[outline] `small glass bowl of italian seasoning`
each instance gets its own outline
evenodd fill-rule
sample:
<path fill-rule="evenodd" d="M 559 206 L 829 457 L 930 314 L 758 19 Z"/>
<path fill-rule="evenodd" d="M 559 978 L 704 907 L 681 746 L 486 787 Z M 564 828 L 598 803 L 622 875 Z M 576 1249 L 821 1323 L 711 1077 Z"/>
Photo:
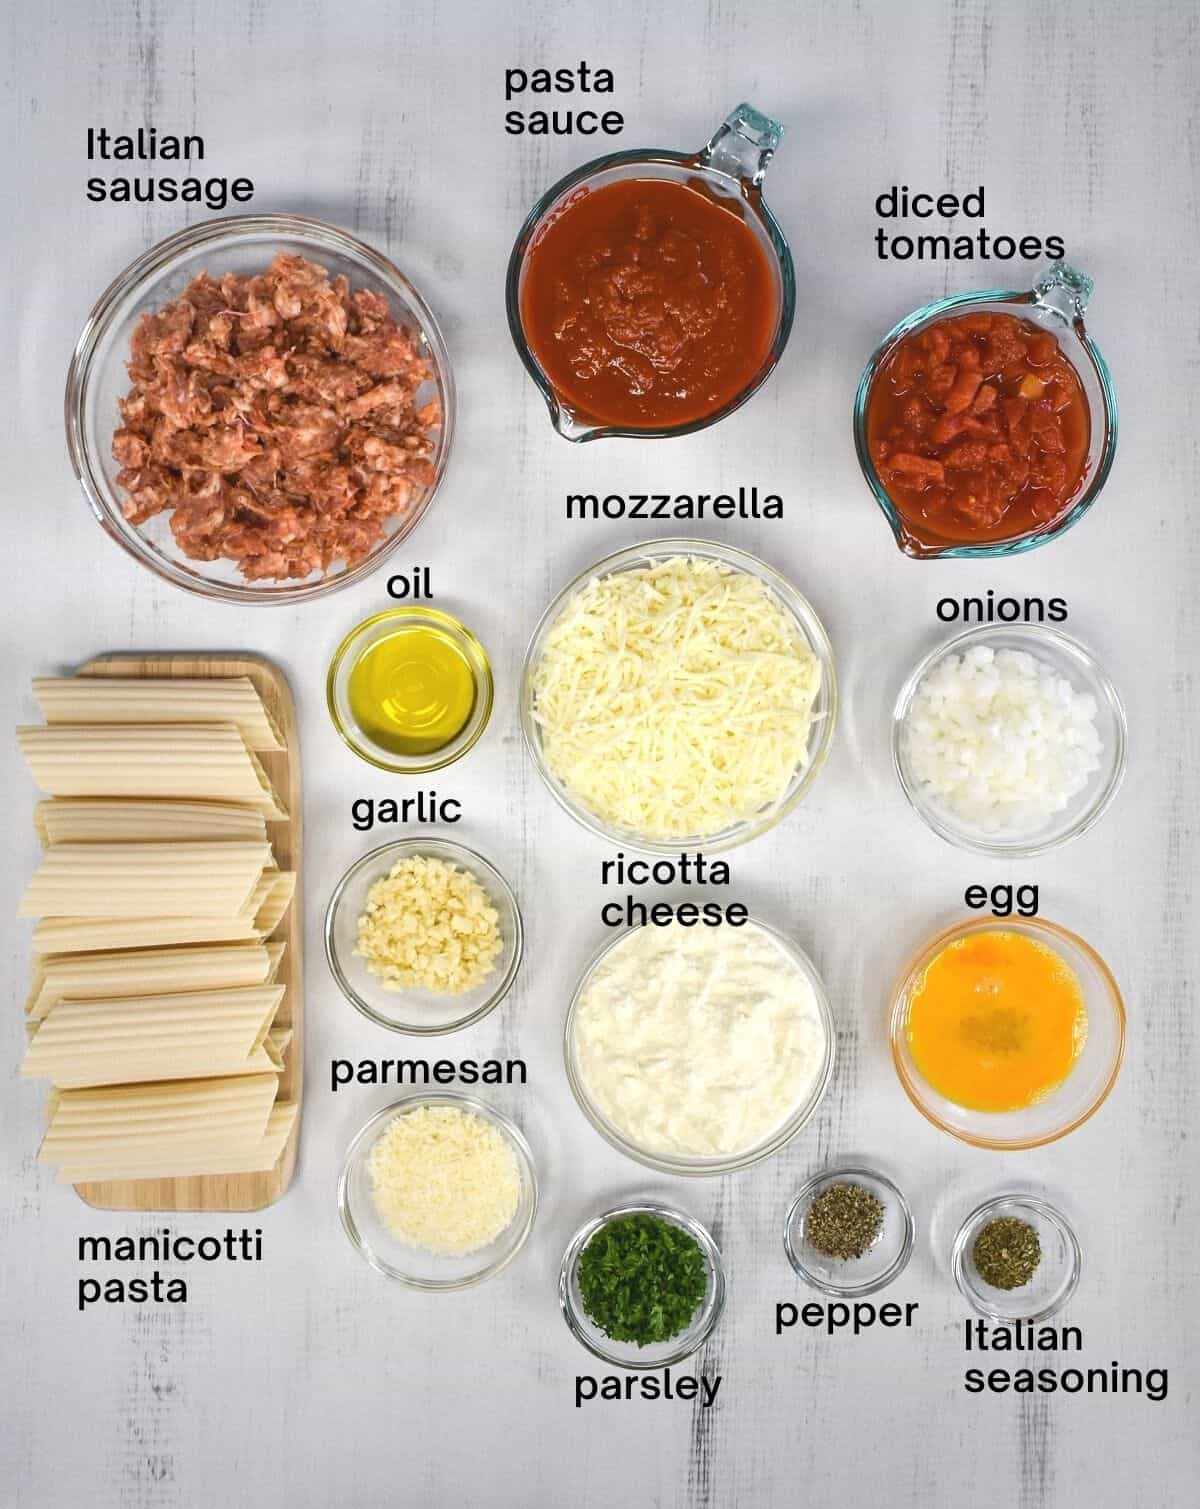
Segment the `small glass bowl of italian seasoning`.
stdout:
<path fill-rule="evenodd" d="M 1076 1235 L 1064 1215 L 1049 1203 L 1033 1195 L 1007 1194 L 990 1199 L 971 1212 L 957 1232 L 952 1251 L 952 1269 L 958 1289 L 976 1311 L 1002 1324 L 1020 1320 L 1039 1322 L 1047 1320 L 1066 1304 L 1078 1285 L 1081 1269 L 1081 1253 Z"/>
<path fill-rule="evenodd" d="M 914 1242 L 914 1223 L 909 1204 L 898 1187 L 882 1174 L 858 1165 L 829 1170 L 810 1179 L 801 1189 L 786 1215 L 783 1245 L 793 1269 L 808 1284 L 825 1293 L 841 1297 L 861 1297 L 883 1289 L 902 1273 L 910 1257 Z"/>

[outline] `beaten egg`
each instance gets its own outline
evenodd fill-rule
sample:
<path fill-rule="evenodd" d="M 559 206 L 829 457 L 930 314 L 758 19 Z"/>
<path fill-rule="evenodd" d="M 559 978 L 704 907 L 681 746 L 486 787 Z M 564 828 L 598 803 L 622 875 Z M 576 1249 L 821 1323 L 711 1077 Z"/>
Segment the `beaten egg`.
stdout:
<path fill-rule="evenodd" d="M 935 1091 L 964 1109 L 988 1112 L 1018 1111 L 1047 1097 L 1068 1077 L 1086 1039 L 1087 1011 L 1081 982 L 1065 960 L 1047 945 L 1013 929 L 975 933 L 949 943 L 931 961 L 911 991 L 906 1022 L 907 1043 L 918 1071 Z"/>

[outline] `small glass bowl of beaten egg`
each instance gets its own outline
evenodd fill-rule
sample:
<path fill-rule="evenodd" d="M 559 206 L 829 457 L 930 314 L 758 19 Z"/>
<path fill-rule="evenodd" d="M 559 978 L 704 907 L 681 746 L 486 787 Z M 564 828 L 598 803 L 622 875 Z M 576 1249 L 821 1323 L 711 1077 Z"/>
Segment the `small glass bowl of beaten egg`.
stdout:
<path fill-rule="evenodd" d="M 327 702 L 333 724 L 344 741 L 359 757 L 381 769 L 402 774 L 426 774 L 457 761 L 473 747 L 487 727 L 493 704 L 493 676 L 488 654 L 475 635 L 453 616 L 427 606 L 391 608 L 361 622 L 345 637 L 332 659 L 327 680 Z"/>
<path fill-rule="evenodd" d="M 902 1086 L 917 1109 L 938 1127 L 965 1142 L 1004 1151 L 1041 1146 L 1067 1135 L 1095 1113 L 1115 1085 L 1125 1051 L 1126 1017 L 1121 992 L 1106 963 L 1083 939 L 1057 924 L 1040 918 L 1012 918 L 962 922 L 932 938 L 904 969 L 893 993 L 889 1025 L 893 1060 Z"/>
<path fill-rule="evenodd" d="M 355 1248 L 376 1271 L 410 1287 L 433 1292 L 460 1290 L 495 1276 L 512 1262 L 528 1238 L 538 1206 L 538 1184 L 532 1151 L 516 1124 L 480 1100 L 461 1094 L 419 1092 L 384 1107 L 365 1123 L 348 1149 L 337 1193 L 342 1225 Z"/>
<path fill-rule="evenodd" d="M 506 997 L 517 975 L 523 951 L 523 922 L 516 897 L 503 876 L 483 856 L 463 846 L 429 837 L 386 844 L 365 854 L 348 869 L 331 896 L 326 915 L 325 946 L 330 971 L 348 1001 L 373 1022 L 392 1031 L 423 1036 L 451 1033 L 481 1020 Z M 474 932 L 482 950 L 466 989 L 436 989 L 404 982 L 410 977 L 435 975 L 440 961 L 433 943 L 418 956 L 396 957 L 394 970 L 378 956 L 387 938 L 372 938 L 373 969 L 362 938 L 370 907 L 388 906 L 392 914 L 383 921 L 392 938 L 408 941 L 423 928 L 419 876 L 412 863 L 427 861 L 441 890 L 453 885 L 465 907 L 476 913 L 486 910 Z M 399 866 L 412 870 L 408 893 L 389 901 L 380 893 Z M 464 945 L 457 938 L 451 955 L 461 965 Z M 435 905 L 444 909 L 447 898 L 441 895 Z"/>

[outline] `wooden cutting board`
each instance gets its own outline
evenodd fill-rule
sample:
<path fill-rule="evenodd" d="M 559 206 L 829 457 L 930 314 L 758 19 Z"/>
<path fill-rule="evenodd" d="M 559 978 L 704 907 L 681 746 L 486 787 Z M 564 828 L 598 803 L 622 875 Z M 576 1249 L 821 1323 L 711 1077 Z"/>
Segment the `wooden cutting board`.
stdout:
<path fill-rule="evenodd" d="M 295 706 L 287 681 L 277 668 L 258 655 L 224 654 L 113 654 L 95 658 L 79 668 L 80 675 L 155 678 L 250 677 L 282 732 L 287 748 L 282 752 L 256 751 L 290 815 L 286 821 L 268 822 L 268 832 L 279 868 L 296 872 L 296 891 L 291 905 L 273 936 L 287 945 L 277 978 L 286 988 L 275 1024 L 293 1029 L 285 1059 L 279 1097 L 301 1103 L 303 1071 L 303 947 L 301 774 Z M 250 1211 L 269 1206 L 287 1190 L 295 1171 L 302 1108 L 279 1163 L 270 1172 L 185 1178 L 87 1182 L 74 1187 L 85 1203 L 100 1209 L 142 1211 Z"/>

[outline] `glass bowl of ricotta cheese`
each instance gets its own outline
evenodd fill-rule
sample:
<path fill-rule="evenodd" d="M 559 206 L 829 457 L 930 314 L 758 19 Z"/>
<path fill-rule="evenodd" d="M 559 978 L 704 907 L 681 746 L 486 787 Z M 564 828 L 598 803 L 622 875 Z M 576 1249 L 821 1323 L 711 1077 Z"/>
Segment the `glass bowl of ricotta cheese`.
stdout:
<path fill-rule="evenodd" d="M 752 1166 L 784 1147 L 812 1117 L 831 1079 L 836 1037 L 827 993 L 814 964 L 799 946 L 765 923 L 750 918 L 744 925 L 685 926 L 678 921 L 629 929 L 606 943 L 586 968 L 566 1015 L 564 1050 L 568 1081 L 585 1116 L 609 1143 L 635 1161 L 663 1173 L 690 1176 L 716 1175 Z"/>

